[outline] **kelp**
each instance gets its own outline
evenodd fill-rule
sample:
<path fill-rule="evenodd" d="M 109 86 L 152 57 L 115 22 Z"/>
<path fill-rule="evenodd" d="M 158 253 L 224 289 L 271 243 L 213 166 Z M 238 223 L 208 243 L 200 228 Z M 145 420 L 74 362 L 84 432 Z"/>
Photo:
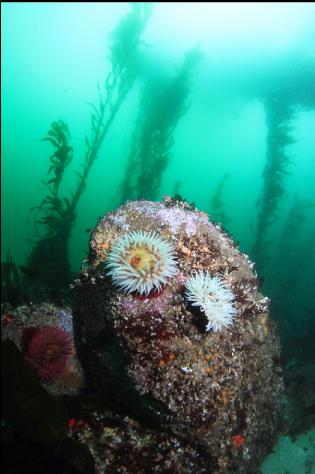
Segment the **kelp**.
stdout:
<path fill-rule="evenodd" d="M 301 198 L 297 193 L 294 196 L 292 205 L 285 223 L 280 240 L 281 254 L 284 250 L 283 245 L 284 241 L 287 245 L 291 242 L 297 238 L 297 234 L 302 230 L 303 225 L 307 219 L 307 214 L 310 209 L 314 208 L 314 202 L 308 199 Z"/>
<path fill-rule="evenodd" d="M 52 300 L 61 301 L 67 293 L 67 287 L 71 278 L 71 274 L 68 247 L 68 241 L 76 215 L 70 210 L 70 198 L 59 196 L 59 188 L 67 167 L 73 159 L 73 148 L 69 145 L 70 135 L 68 127 L 63 120 L 53 121 L 47 134 L 42 141 L 48 141 L 55 150 L 49 158 L 50 165 L 47 174 L 48 178 L 44 182 L 47 188 L 48 192 L 39 206 L 33 207 L 29 212 L 33 219 L 34 224 L 37 234 L 39 228 L 44 229 L 43 233 L 35 242 L 25 266 L 21 264 L 20 268 L 24 275 L 23 282 L 32 300 L 39 301 L 48 297 Z"/>
<path fill-rule="evenodd" d="M 314 207 L 314 202 L 300 197 L 296 193 L 279 237 L 274 257 L 268 267 L 268 277 L 265 290 L 271 297 L 271 310 L 273 318 L 277 321 L 280 331 L 283 348 L 283 356 L 285 361 L 289 361 L 291 357 L 302 359 L 301 346 L 297 345 L 297 340 L 304 340 L 303 352 L 307 350 L 311 353 L 310 349 L 313 345 L 308 334 L 315 330 L 314 323 L 315 305 L 314 290 L 315 238 L 315 232 L 308 233 L 306 222 L 311 219 L 310 213 Z"/>
<path fill-rule="evenodd" d="M 112 68 L 105 81 L 105 95 L 98 86 L 99 98 L 98 105 L 90 104 L 92 109 L 90 134 L 85 136 L 86 150 L 82 173 L 78 174 L 78 185 L 72 197 L 70 208 L 73 213 L 86 185 L 88 175 L 91 168 L 98 155 L 100 148 L 111 125 L 118 111 L 140 72 L 141 56 L 140 49 L 145 43 L 140 40 L 141 36 L 148 20 L 152 9 L 151 4 L 139 3 L 133 3 L 131 12 L 122 19 L 113 33 L 112 38 L 112 43 L 110 47 L 110 60 Z"/>
<path fill-rule="evenodd" d="M 293 121 L 297 112 L 301 110 L 315 110 L 314 82 L 315 78 L 315 60 L 309 55 L 297 56 L 293 53 L 277 61 L 277 63 L 271 62 L 268 67 L 262 63 L 262 70 L 256 70 L 256 77 L 247 78 L 243 86 L 245 95 L 252 98 L 259 98 L 264 106 L 266 119 L 267 133 L 267 145 L 266 162 L 262 176 L 263 182 L 259 200 L 257 204 L 259 210 L 257 219 L 255 239 L 251 251 L 251 256 L 256 262 L 259 272 L 264 271 L 265 264 L 272 256 L 271 248 L 273 244 L 268 236 L 272 224 L 278 220 L 281 201 L 286 195 L 286 178 L 290 171 L 291 160 L 288 154 L 288 147 L 294 143 L 293 132 L 294 132 Z"/>
<path fill-rule="evenodd" d="M 288 147 L 294 143 L 294 139 L 292 135 L 292 120 L 294 116 L 294 108 L 284 97 L 275 101 L 273 97 L 267 97 L 265 102 L 267 133 L 267 149 L 266 162 L 263 173 L 263 184 L 260 197 L 257 204 L 259 208 L 256 227 L 256 234 L 251 253 L 256 263 L 259 270 L 262 271 L 266 259 L 270 258 L 267 249 L 271 247 L 268 240 L 268 233 L 273 223 L 276 222 L 279 216 L 279 208 L 281 201 L 286 196 L 286 178 L 289 173 L 290 159 L 288 152 Z"/>
<path fill-rule="evenodd" d="M 46 136 L 41 141 L 48 141 L 55 149 L 54 153 L 48 158 L 51 164 L 47 174 L 54 173 L 53 177 L 49 179 L 46 183 L 51 189 L 53 195 L 57 195 L 62 178 L 65 170 L 73 158 L 73 147 L 69 145 L 69 129 L 65 122 L 60 120 L 52 122 L 51 127 Z"/>
<path fill-rule="evenodd" d="M 202 57 L 199 48 L 194 48 L 186 53 L 183 63 L 172 77 L 159 76 L 155 75 L 150 77 L 144 85 L 135 128 L 132 139 L 124 177 L 120 192 L 120 203 L 130 199 L 145 199 L 152 200 L 156 199 L 160 188 L 163 174 L 169 163 L 174 142 L 174 132 L 178 123 L 189 107 L 189 98 L 194 70 Z"/>
<path fill-rule="evenodd" d="M 64 299 L 71 276 L 68 248 L 72 230 L 75 222 L 77 205 L 86 187 L 89 174 L 92 167 L 99 154 L 102 145 L 109 129 L 115 118 L 118 111 L 140 72 L 141 60 L 141 36 L 148 20 L 151 10 L 151 4 L 135 3 L 131 5 L 131 10 L 119 23 L 112 35 L 110 49 L 110 57 L 111 69 L 106 78 L 102 89 L 98 84 L 98 92 L 99 96 L 97 104 L 89 104 L 91 108 L 90 132 L 85 135 L 85 156 L 80 172 L 76 170 L 77 184 L 70 196 L 60 196 L 59 189 L 66 168 L 73 159 L 73 150 L 69 143 L 69 130 L 66 124 L 61 120 L 53 122 L 49 131 L 43 140 L 48 142 L 54 147 L 54 153 L 49 157 L 50 165 L 46 182 L 49 192 L 40 205 L 32 209 L 40 217 L 35 219 L 35 224 L 43 229 L 42 236 L 35 242 L 25 266 L 23 268 L 25 275 L 25 284 L 34 300 L 39 300 L 46 298 L 59 302 Z M 38 291 L 39 282 L 43 291 Z"/>
<path fill-rule="evenodd" d="M 226 173 L 221 180 L 218 185 L 215 191 L 211 200 L 211 205 L 210 212 L 211 220 L 217 223 L 219 223 L 226 227 L 230 220 L 226 213 L 223 198 L 223 194 L 226 181 L 230 176 L 230 174 Z"/>
<path fill-rule="evenodd" d="M 303 233 L 304 229 L 304 225 L 307 220 L 310 210 L 314 208 L 315 203 L 307 199 L 302 198 L 296 193 L 293 198 L 293 202 L 288 214 L 281 233 L 279 237 L 277 247 L 271 268 L 275 276 L 272 283 L 269 293 L 274 295 L 274 303 L 281 308 L 287 308 L 288 288 L 291 295 L 299 281 L 297 277 L 298 273 L 303 266 L 302 263 L 303 255 L 307 259 L 306 253 L 301 251 Z M 283 318 L 286 319 L 288 315 L 287 309 Z M 307 248 L 311 247 L 308 244 Z"/>
<path fill-rule="evenodd" d="M 55 148 L 54 152 L 49 158 L 50 166 L 47 174 L 48 178 L 44 182 L 48 190 L 47 194 L 39 206 L 32 207 L 29 212 L 33 217 L 35 228 L 37 229 L 39 225 L 45 225 L 45 230 L 46 236 L 54 236 L 69 216 L 70 202 L 69 198 L 59 196 L 59 188 L 66 169 L 73 158 L 73 147 L 69 145 L 70 135 L 68 127 L 63 120 L 53 121 L 47 134 L 41 141 L 47 141 Z M 54 177 L 50 177 L 52 173 Z"/>
<path fill-rule="evenodd" d="M 267 296 L 271 296 L 271 313 L 278 326 L 282 349 L 282 357 L 286 382 L 292 375 L 292 364 L 296 364 L 295 374 L 299 379 L 300 386 L 306 387 L 305 381 L 301 382 L 303 371 L 311 373 L 304 361 L 314 361 L 314 316 L 315 312 L 314 279 L 315 231 L 308 235 L 308 229 L 305 220 L 310 209 L 310 203 L 296 196 L 281 233 L 276 233 L 281 219 L 280 210 L 285 201 L 287 182 L 286 178 L 291 168 L 291 161 L 288 154 L 290 145 L 294 142 L 292 125 L 296 113 L 306 110 L 315 110 L 315 96 L 314 92 L 315 74 L 315 60 L 310 54 L 298 55 L 294 52 L 287 57 L 278 58 L 267 67 L 263 62 L 259 69 L 255 68 L 256 77 L 248 77 L 244 88 L 245 96 L 251 99 L 260 99 L 265 109 L 267 132 L 267 145 L 266 162 L 263 174 L 263 180 L 258 207 L 256 233 L 251 251 L 251 257 L 256 263 L 258 272 L 263 278 L 263 290 Z M 294 401 L 299 408 L 298 419 L 309 424 L 310 417 L 303 404 L 303 397 L 298 396 Z M 315 393 L 314 380 L 307 386 Z M 294 416 L 290 415 L 292 426 L 296 426 Z"/>

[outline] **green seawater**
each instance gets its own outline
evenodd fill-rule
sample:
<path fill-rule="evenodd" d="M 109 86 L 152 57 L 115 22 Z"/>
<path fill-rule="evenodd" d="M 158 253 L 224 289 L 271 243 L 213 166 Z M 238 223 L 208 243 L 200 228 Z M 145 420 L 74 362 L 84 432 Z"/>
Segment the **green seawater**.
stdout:
<path fill-rule="evenodd" d="M 2 262 L 10 255 L 17 267 L 26 265 L 35 241 L 48 230 L 43 223 L 33 227 L 39 211 L 28 212 L 54 193 L 46 182 L 54 176 L 49 159 L 55 150 L 49 141 L 43 141 L 55 121 L 63 121 L 69 129 L 68 143 L 73 149 L 73 160 L 65 167 L 57 195 L 72 200 L 83 170 L 88 148 L 86 138 L 93 139 L 91 102 L 99 110 L 100 90 L 104 104 L 108 98 L 105 80 L 113 81 L 113 67 L 127 67 L 121 59 L 128 48 L 128 69 L 113 86 L 123 91 L 120 102 L 115 95 L 107 111 L 117 108 L 86 177 L 85 187 L 79 197 L 67 247 L 72 273 L 78 272 L 88 250 L 89 232 L 104 213 L 121 205 L 124 199 L 144 198 L 156 200 L 177 195 L 209 214 L 237 241 L 239 248 L 255 262 L 264 293 L 272 298 L 272 312 L 280 333 L 284 366 L 301 374 L 300 382 L 315 392 L 315 12 L 315 3 L 269 3 L 229 4 L 153 3 L 141 30 L 137 21 L 137 4 L 133 3 L 135 20 L 118 31 L 117 26 L 133 7 L 127 3 L 16 3 L 2 2 L 2 16 Z M 138 26 L 140 34 L 134 44 L 131 36 Z M 185 63 L 189 50 L 195 64 Z"/>

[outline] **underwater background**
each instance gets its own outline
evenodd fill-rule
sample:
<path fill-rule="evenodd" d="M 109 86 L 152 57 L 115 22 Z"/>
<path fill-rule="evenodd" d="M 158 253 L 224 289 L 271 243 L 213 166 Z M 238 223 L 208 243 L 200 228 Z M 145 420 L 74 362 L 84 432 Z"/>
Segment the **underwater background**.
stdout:
<path fill-rule="evenodd" d="M 294 427 L 298 433 L 314 424 L 315 358 L 314 349 L 315 327 L 315 191 L 315 3 L 251 3 L 247 4 L 187 3 L 5 3 L 1 5 L 2 15 L 2 279 L 3 301 L 15 305 L 28 301 L 67 301 L 67 289 L 87 254 L 90 232 L 104 213 L 118 207 L 129 199 L 161 200 L 165 195 L 185 200 L 205 212 L 237 242 L 241 251 L 249 255 L 261 280 L 263 294 L 271 298 L 271 312 L 278 325 L 286 385 L 294 400 L 299 400 Z"/>

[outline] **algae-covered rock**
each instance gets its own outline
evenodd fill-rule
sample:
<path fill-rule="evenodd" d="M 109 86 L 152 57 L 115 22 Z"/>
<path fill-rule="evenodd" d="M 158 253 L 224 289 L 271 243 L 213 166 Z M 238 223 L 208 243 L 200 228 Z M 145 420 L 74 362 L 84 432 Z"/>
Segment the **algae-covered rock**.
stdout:
<path fill-rule="evenodd" d="M 208 220 L 207 214 L 199 212 L 185 202 L 166 199 L 162 202 L 131 201 L 101 218 L 91 238 L 89 255 L 78 278 L 74 283 L 75 296 L 74 327 L 77 350 L 89 387 L 104 394 L 104 398 L 127 409 L 134 416 L 151 416 L 165 429 L 205 450 L 218 472 L 255 472 L 259 463 L 275 441 L 278 430 L 282 388 L 278 339 L 273 322 L 269 320 L 267 299 L 259 291 L 257 277 L 247 256 L 241 253 L 230 238 Z M 193 299 L 186 288 L 196 275 Z M 209 280 L 204 284 L 202 278 Z"/>

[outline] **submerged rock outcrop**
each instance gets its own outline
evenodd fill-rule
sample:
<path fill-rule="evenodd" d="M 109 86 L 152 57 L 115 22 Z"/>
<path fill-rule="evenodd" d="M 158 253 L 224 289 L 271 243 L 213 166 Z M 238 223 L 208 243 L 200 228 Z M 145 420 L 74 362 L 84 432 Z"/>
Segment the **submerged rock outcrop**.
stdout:
<path fill-rule="evenodd" d="M 151 420 L 165 430 L 206 453 L 214 472 L 254 473 L 278 435 L 283 385 L 280 364 L 280 347 L 274 324 L 268 316 L 268 300 L 259 291 L 257 277 L 247 256 L 241 253 L 230 238 L 208 220 L 207 214 L 200 212 L 185 202 L 167 198 L 162 202 L 134 201 L 106 214 L 99 222 L 91 237 L 89 255 L 75 284 L 74 330 L 77 353 L 83 368 L 89 389 L 96 391 L 134 417 Z M 204 300 L 193 306 L 187 295 L 186 282 L 194 275 L 206 275 L 218 282 L 217 287 L 227 292 L 230 318 L 228 324 L 208 324 L 212 314 L 220 316 L 220 306 L 226 301 L 213 291 L 211 285 L 202 287 L 199 292 Z"/>
<path fill-rule="evenodd" d="M 84 385 L 83 372 L 77 357 L 73 339 L 72 313 L 70 308 L 62 308 L 50 303 L 44 303 L 39 305 L 31 304 L 22 305 L 15 308 L 1 308 L 1 341 L 11 340 L 22 354 L 24 358 L 43 387 L 51 394 L 58 397 L 65 395 L 76 396 Z"/>

